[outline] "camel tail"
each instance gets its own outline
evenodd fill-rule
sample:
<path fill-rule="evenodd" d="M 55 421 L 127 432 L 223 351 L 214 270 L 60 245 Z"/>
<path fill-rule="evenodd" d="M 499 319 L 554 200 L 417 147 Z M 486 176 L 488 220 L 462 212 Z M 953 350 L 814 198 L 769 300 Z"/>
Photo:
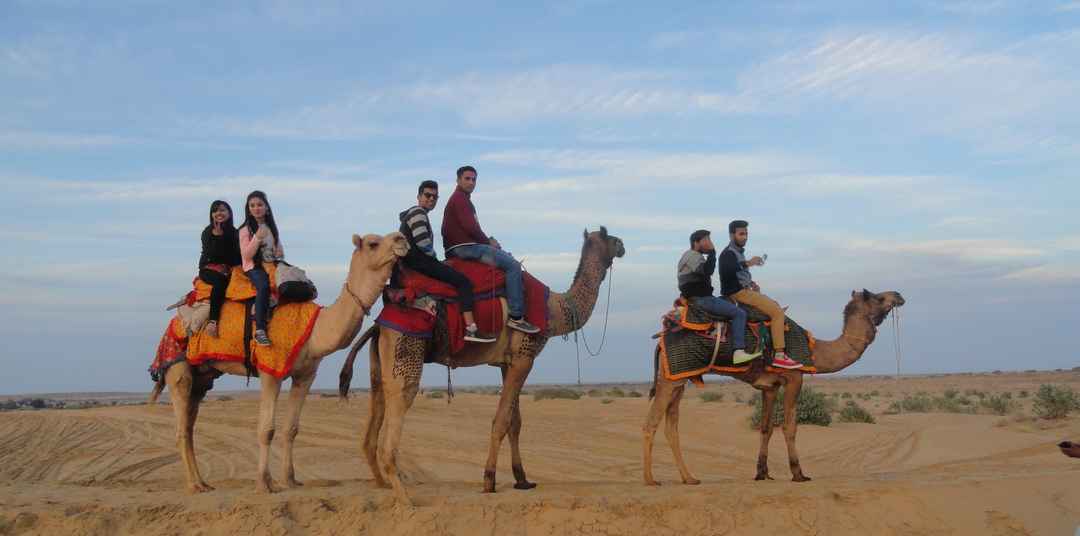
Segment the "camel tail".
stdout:
<path fill-rule="evenodd" d="M 652 378 L 652 385 L 648 397 L 650 401 L 654 398 L 656 391 L 657 376 L 659 372 L 659 361 L 660 347 L 658 344 L 654 352 L 654 372 Z"/>
<path fill-rule="evenodd" d="M 339 395 L 343 400 L 347 400 L 353 374 L 353 368 L 356 355 L 369 340 L 374 338 L 376 344 L 379 333 L 379 325 L 375 324 L 364 333 L 353 345 L 349 352 L 339 375 Z"/>
<path fill-rule="evenodd" d="M 164 374 L 161 374 L 162 377 L 156 381 L 147 401 L 147 405 L 154 405 L 157 403 L 160 396 L 163 390 L 165 385 L 165 381 Z"/>

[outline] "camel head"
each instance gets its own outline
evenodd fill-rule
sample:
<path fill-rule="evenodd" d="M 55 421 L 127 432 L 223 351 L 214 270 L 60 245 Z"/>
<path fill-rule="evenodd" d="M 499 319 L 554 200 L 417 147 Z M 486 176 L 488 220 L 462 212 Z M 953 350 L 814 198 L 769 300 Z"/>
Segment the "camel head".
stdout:
<path fill-rule="evenodd" d="M 852 299 L 844 310 L 845 318 L 854 315 L 865 316 L 875 326 L 880 325 L 892 310 L 905 304 L 904 298 L 896 291 L 877 293 L 864 289 L 860 291 L 852 291 Z"/>
<path fill-rule="evenodd" d="M 609 235 L 606 227 L 601 226 L 599 231 L 590 232 L 586 229 L 584 232 L 585 247 L 586 249 L 593 245 L 597 245 L 603 248 L 602 252 L 602 256 L 606 268 L 612 264 L 614 258 L 622 258 L 625 254 L 625 248 L 622 240 L 614 235 Z"/>
<path fill-rule="evenodd" d="M 380 275 L 382 280 L 387 279 L 393 266 L 399 258 L 407 254 L 409 247 L 407 239 L 399 232 L 393 232 L 383 236 L 372 234 L 362 236 L 353 234 L 352 240 L 355 248 L 350 261 L 349 280 L 356 285 L 361 285 L 364 274 L 369 273 L 376 273 Z"/>

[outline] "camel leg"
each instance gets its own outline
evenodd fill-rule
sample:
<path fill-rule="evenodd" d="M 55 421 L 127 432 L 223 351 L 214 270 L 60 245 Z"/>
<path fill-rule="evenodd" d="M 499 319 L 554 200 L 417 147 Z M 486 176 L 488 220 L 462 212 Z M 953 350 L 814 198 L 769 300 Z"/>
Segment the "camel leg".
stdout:
<path fill-rule="evenodd" d="M 502 441 L 510 430 L 513 410 L 521 389 L 533 365 L 533 356 L 515 356 L 508 367 L 506 372 L 499 404 L 493 421 L 489 447 L 489 452 L 484 472 L 484 493 L 495 493 L 496 473 L 498 454 Z"/>
<path fill-rule="evenodd" d="M 209 386 L 205 384 L 201 385 L 196 377 L 193 387 L 188 407 L 190 417 L 188 423 L 188 433 L 192 447 L 192 451 L 194 451 L 194 430 L 201 405 Z M 206 483 L 202 476 L 197 463 L 193 466 L 195 473 L 196 481 L 201 488 L 207 491 L 215 489 Z"/>
<path fill-rule="evenodd" d="M 685 384 L 675 389 L 672 400 L 667 409 L 666 414 L 666 421 L 665 434 L 684 484 L 693 485 L 699 485 L 701 481 L 693 477 L 686 466 L 682 455 L 678 428 L 681 400 L 685 391 Z"/>
<path fill-rule="evenodd" d="M 656 377 L 655 391 L 646 420 L 643 427 L 643 467 L 645 484 L 651 486 L 660 486 L 659 482 L 654 479 L 652 469 L 652 456 L 655 434 L 658 428 L 674 398 L 676 389 L 681 390 L 686 386 L 682 381 L 678 387 L 675 382 L 669 381 L 661 377 Z"/>
<path fill-rule="evenodd" d="M 311 386 L 317 373 L 313 370 L 308 376 L 300 378 L 293 377 L 289 395 L 289 407 L 287 419 L 287 428 L 283 451 L 284 480 L 286 485 L 291 488 L 302 486 L 302 482 L 296 481 L 294 465 L 294 443 L 299 430 L 301 412 Z"/>
<path fill-rule="evenodd" d="M 170 367 L 166 373 L 166 380 L 176 421 L 176 441 L 185 469 L 188 493 L 198 493 L 210 491 L 210 487 L 204 484 L 198 470 L 194 452 L 193 433 L 192 391 L 193 379 L 191 367 L 185 362 L 179 362 Z"/>
<path fill-rule="evenodd" d="M 527 480 L 526 474 L 523 468 L 523 464 L 520 449 L 520 435 L 522 427 L 522 420 L 520 408 L 520 395 L 514 399 L 510 427 L 508 434 L 511 448 L 512 460 L 512 469 L 515 479 L 514 489 L 525 490 L 536 488 L 536 484 Z M 502 372 L 504 383 L 506 378 L 506 368 L 502 367 Z"/>
<path fill-rule="evenodd" d="M 271 443 L 275 433 L 274 420 L 277 400 L 280 392 L 281 382 L 270 374 L 260 373 L 261 394 L 260 399 L 258 432 L 259 456 L 255 488 L 257 493 L 271 493 L 275 491 L 274 484 L 269 472 L 269 460 Z"/>
<path fill-rule="evenodd" d="M 382 351 L 382 371 L 392 370 L 390 377 L 383 376 L 383 392 L 386 407 L 384 429 L 380 439 L 381 444 L 378 454 L 381 473 L 389 482 L 398 501 L 405 505 L 413 505 L 399 474 L 396 459 L 406 413 L 411 406 L 419 389 L 425 351 L 425 340 L 401 335 L 394 346 L 394 352 Z M 380 337 L 380 345 L 384 342 L 390 343 L 393 337 Z"/>
<path fill-rule="evenodd" d="M 363 445 L 365 456 L 371 472 L 374 477 L 376 486 L 380 488 L 387 488 L 391 487 L 384 477 L 378 462 L 378 449 L 381 430 L 383 426 L 386 409 L 385 395 L 382 383 L 382 368 L 379 360 L 378 341 L 372 347 L 370 353 L 370 402 L 366 433 Z"/>
<path fill-rule="evenodd" d="M 801 372 L 790 376 L 785 387 L 784 408 L 784 418 L 783 429 L 789 457 L 789 463 L 794 482 L 802 482 L 812 480 L 802 472 L 796 447 L 797 418 L 796 411 L 798 398 L 801 391 L 803 380 Z"/>
<path fill-rule="evenodd" d="M 772 418 L 777 394 L 777 387 L 771 387 L 762 391 L 763 404 L 762 405 L 762 417 L 760 433 L 760 443 L 759 454 L 757 464 L 757 472 L 755 480 L 773 480 L 768 471 L 768 446 L 773 430 Z"/>

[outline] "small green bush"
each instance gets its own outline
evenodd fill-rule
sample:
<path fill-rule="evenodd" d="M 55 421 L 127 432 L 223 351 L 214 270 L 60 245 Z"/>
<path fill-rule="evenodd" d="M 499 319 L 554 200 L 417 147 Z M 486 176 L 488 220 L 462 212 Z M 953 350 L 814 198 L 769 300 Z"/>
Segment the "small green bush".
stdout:
<path fill-rule="evenodd" d="M 1030 395 L 1029 391 L 1025 390 L 1021 390 L 1019 393 L 1019 398 L 1026 398 Z"/>
<path fill-rule="evenodd" d="M 849 392 L 844 392 L 843 394 L 842 392 L 841 398 L 845 399 L 849 399 L 852 398 L 852 394 Z"/>
<path fill-rule="evenodd" d="M 601 400 L 602 405 L 603 404 L 610 404 L 614 402 L 614 400 L 609 398 L 605 398 Z"/>
<path fill-rule="evenodd" d="M 959 390 L 953 388 L 949 388 L 944 391 L 944 397 L 947 399 L 953 399 L 957 398 L 959 394 Z"/>
<path fill-rule="evenodd" d="M 886 412 L 888 414 L 896 414 L 901 412 L 918 413 L 926 413 L 931 411 L 935 405 L 933 400 L 926 393 L 919 393 L 913 396 L 911 395 L 905 395 L 903 399 L 896 401 L 891 404 Z"/>
<path fill-rule="evenodd" d="M 427 393 L 427 398 L 432 399 L 443 399 L 445 396 L 445 392 L 440 390 L 434 390 Z"/>
<path fill-rule="evenodd" d="M 633 398 L 641 398 L 643 395 L 639 392 L 635 390 L 628 393 L 628 397 Z"/>
<path fill-rule="evenodd" d="M 933 399 L 934 405 L 937 410 L 948 413 L 966 413 L 971 414 L 975 412 L 975 409 L 968 398 L 964 397 L 954 398 L 938 397 Z"/>
<path fill-rule="evenodd" d="M 839 413 L 839 421 L 842 422 L 875 424 L 876 420 L 867 410 L 853 401 L 848 401 Z"/>
<path fill-rule="evenodd" d="M 226 395 L 222 396 L 218 396 L 217 401 L 222 402 L 232 401 L 233 397 Z"/>
<path fill-rule="evenodd" d="M 534 401 L 537 401 L 549 399 L 562 399 L 577 400 L 582 397 L 582 392 L 568 388 L 545 388 L 537 390 L 533 393 Z"/>
<path fill-rule="evenodd" d="M 621 398 L 626 397 L 626 393 L 619 387 L 611 388 L 606 394 L 610 397 L 617 398 Z"/>
<path fill-rule="evenodd" d="M 591 389 L 586 393 L 590 397 L 602 397 L 604 393 L 601 389 L 597 389 L 593 388 L 595 389 Z"/>
<path fill-rule="evenodd" d="M 832 423 L 831 408 L 824 393 L 817 392 L 808 387 L 802 390 L 796 405 L 796 423 L 801 424 L 813 424 L 823 426 L 828 426 Z M 781 390 L 774 405 L 774 413 L 772 421 L 775 427 L 783 424 L 783 406 L 784 394 Z M 761 397 L 756 397 L 753 412 L 750 419 L 750 427 L 755 428 L 760 428 L 762 421 L 762 401 Z"/>
<path fill-rule="evenodd" d="M 702 402 L 721 402 L 724 398 L 724 394 L 722 393 L 710 391 L 707 391 L 700 394 L 699 397 Z"/>
<path fill-rule="evenodd" d="M 1036 416 L 1045 419 L 1058 419 L 1066 417 L 1073 409 L 1080 409 L 1080 402 L 1075 391 L 1066 386 L 1043 384 L 1036 393 L 1033 410 Z"/>
<path fill-rule="evenodd" d="M 1006 415 L 1016 407 L 1016 403 L 1011 400 L 1009 393 L 999 395 L 991 395 L 981 401 L 979 406 L 993 414 L 1002 416 Z"/>
<path fill-rule="evenodd" d="M 880 395 L 880 392 L 877 390 L 872 390 L 869 395 L 869 396 L 874 397 L 876 397 Z"/>

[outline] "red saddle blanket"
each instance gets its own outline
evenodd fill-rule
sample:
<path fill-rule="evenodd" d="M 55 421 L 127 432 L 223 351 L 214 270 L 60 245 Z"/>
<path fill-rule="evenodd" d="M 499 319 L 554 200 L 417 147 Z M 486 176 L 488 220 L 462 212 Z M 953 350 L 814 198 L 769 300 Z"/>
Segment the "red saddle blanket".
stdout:
<path fill-rule="evenodd" d="M 502 331 L 504 320 L 501 297 L 505 295 L 505 275 L 499 270 L 481 262 L 457 259 L 450 259 L 447 263 L 470 279 L 473 283 L 475 300 L 474 313 L 479 329 L 484 332 L 498 334 Z M 432 296 L 447 302 L 446 311 L 451 353 L 456 354 L 465 347 L 464 335 L 465 327 L 455 289 L 450 285 L 402 267 L 400 283 L 403 288 L 405 300 L 409 302 L 424 296 Z M 432 334 L 436 318 L 425 311 L 404 305 L 386 304 L 375 323 L 412 336 L 428 338 Z M 548 307 L 549 288 L 530 274 L 523 273 L 525 304 L 525 319 L 545 332 L 548 327 Z"/>

